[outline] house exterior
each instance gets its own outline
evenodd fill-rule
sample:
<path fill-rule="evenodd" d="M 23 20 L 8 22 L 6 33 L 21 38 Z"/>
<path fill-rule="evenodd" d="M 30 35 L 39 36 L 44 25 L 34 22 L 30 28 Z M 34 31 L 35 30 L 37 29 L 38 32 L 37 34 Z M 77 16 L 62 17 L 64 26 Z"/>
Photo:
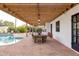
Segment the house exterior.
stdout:
<path fill-rule="evenodd" d="M 0 33 L 7 33 L 7 31 L 8 27 L 5 25 L 0 23 Z"/>
<path fill-rule="evenodd" d="M 66 12 L 65 12 L 61 15 L 55 19 L 51 22 L 45 24 L 45 26 L 47 29 L 47 31 L 52 33 L 54 39 L 58 40 L 60 42 L 66 46 L 72 49 L 76 49 L 74 50 L 79 51 L 79 30 L 78 32 L 79 28 L 79 21 L 78 23 L 79 19 L 79 15 L 78 17 L 79 13 L 79 4 L 78 4 L 72 8 Z M 58 25 L 57 26 L 57 24 L 58 24 Z"/>
<path fill-rule="evenodd" d="M 73 3 L 67 4 L 40 4 L 36 3 L 38 4 L 33 4 L 29 5 L 31 4 L 19 5 L 21 4 L 16 5 L 12 4 L 8 5 L 9 4 L 3 4 L 1 8 L 3 7 L 3 10 L 4 8 L 7 12 L 6 5 L 8 9 L 8 12 L 11 12 L 11 16 L 12 15 L 15 13 L 13 12 L 14 10 L 16 15 L 14 16 L 17 16 L 17 18 L 21 19 L 26 22 L 27 22 L 32 25 L 35 26 L 44 25 L 43 29 L 45 29 L 52 34 L 52 37 L 56 40 L 60 42 L 66 46 L 77 51 L 79 51 L 79 4 L 71 4 Z M 0 30 L 4 32 L 7 32 L 7 27 L 2 25 L 0 26 L 1 28 Z M 21 5 L 20 6 L 20 7 L 17 6 Z M 19 13 L 17 12 L 20 11 Z M 29 17 L 30 15 L 30 19 Z M 35 7 L 36 6 L 38 7 Z M 20 10 L 21 9 L 23 10 Z"/>

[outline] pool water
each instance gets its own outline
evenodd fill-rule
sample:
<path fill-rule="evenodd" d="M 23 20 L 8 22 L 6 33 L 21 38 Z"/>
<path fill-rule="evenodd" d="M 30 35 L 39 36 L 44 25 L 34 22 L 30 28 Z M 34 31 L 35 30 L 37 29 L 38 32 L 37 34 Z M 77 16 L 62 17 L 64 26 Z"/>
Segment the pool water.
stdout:
<path fill-rule="evenodd" d="M 11 43 L 12 42 L 17 43 L 14 41 L 21 41 L 18 39 L 22 39 L 22 37 L 14 37 L 14 35 L 12 34 L 0 34 L 0 45 L 6 45 L 6 43 Z"/>

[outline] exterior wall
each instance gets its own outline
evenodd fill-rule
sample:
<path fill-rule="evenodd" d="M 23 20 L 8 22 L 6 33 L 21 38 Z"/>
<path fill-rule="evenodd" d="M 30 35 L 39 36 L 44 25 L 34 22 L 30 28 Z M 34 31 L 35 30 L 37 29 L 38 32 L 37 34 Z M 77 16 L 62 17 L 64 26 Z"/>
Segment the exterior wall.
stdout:
<path fill-rule="evenodd" d="M 47 32 L 50 32 L 50 23 L 46 23 L 45 26 Z"/>
<path fill-rule="evenodd" d="M 60 16 L 50 23 L 51 25 L 52 23 L 53 27 L 52 30 L 53 28 L 52 32 L 55 39 L 56 39 L 60 42 L 67 46 L 67 47 L 71 48 L 71 42 L 72 40 L 71 35 L 72 37 L 71 32 L 72 34 L 71 29 L 72 31 L 71 26 L 71 16 L 77 13 L 79 13 L 79 4 L 77 5 L 71 9 Z M 55 26 L 56 21 L 60 20 L 58 21 L 60 21 L 60 32 L 56 32 L 56 24 Z M 51 27 L 46 28 L 49 29 Z"/>

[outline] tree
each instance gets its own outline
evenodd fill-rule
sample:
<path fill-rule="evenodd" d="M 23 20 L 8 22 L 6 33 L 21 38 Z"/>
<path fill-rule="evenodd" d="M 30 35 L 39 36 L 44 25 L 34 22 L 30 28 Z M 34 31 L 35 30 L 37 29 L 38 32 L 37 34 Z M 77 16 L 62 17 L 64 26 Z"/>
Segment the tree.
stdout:
<path fill-rule="evenodd" d="M 20 26 L 16 28 L 18 29 L 17 30 L 21 33 L 22 33 L 26 32 L 27 28 L 26 30 L 26 26 Z"/>
<path fill-rule="evenodd" d="M 23 33 L 31 29 L 30 28 L 30 27 L 25 25 L 19 26 L 15 28 L 15 26 L 13 22 L 0 20 L 0 23 L 6 25 L 8 28 L 8 32 L 12 32 L 11 31 Z"/>
<path fill-rule="evenodd" d="M 15 27 L 13 22 L 5 21 L 2 23 L 7 26 L 8 26 L 8 32 L 15 31 Z"/>
<path fill-rule="evenodd" d="M 12 22 L 6 21 L 2 22 L 7 26 L 12 27 L 14 27 L 14 23 Z"/>

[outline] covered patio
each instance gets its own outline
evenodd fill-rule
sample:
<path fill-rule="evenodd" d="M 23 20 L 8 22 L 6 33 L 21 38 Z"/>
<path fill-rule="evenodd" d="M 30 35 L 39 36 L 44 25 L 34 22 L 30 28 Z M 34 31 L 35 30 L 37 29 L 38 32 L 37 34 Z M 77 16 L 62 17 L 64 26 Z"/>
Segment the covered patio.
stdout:
<path fill-rule="evenodd" d="M 47 28 L 46 27 L 46 24 L 49 23 L 54 20 L 58 17 L 74 7 L 75 6 L 78 4 L 67 3 L 69 4 L 60 4 L 62 3 L 58 4 L 51 4 L 53 3 L 47 4 L 37 3 L 33 4 L 27 3 L 29 4 L 22 4 L 14 3 L 16 4 L 9 3 L 11 4 L 5 3 L 6 4 L 2 3 L 0 5 L 0 9 L 12 15 L 13 16 L 14 16 L 22 20 L 23 21 L 24 21 L 30 24 L 35 27 L 36 26 L 44 26 L 44 28 L 46 28 L 47 29 L 47 33 L 48 31 L 49 33 L 48 28 Z M 75 51 L 70 48 L 69 48 L 57 41 L 59 39 L 55 40 L 56 39 L 52 37 L 52 38 L 47 37 L 46 43 L 38 44 L 39 43 L 34 43 L 32 36 L 29 34 L 28 37 L 26 37 L 21 41 L 17 43 L 12 45 L 2 46 L 0 48 L 0 55 L 6 56 L 5 55 L 9 56 L 7 55 L 15 56 L 19 55 L 24 56 L 79 56 L 79 54 Z M 53 31 L 52 30 L 54 29 L 51 29 L 50 31 L 51 35 Z M 21 35 L 23 36 L 23 34 L 18 34 Z"/>

